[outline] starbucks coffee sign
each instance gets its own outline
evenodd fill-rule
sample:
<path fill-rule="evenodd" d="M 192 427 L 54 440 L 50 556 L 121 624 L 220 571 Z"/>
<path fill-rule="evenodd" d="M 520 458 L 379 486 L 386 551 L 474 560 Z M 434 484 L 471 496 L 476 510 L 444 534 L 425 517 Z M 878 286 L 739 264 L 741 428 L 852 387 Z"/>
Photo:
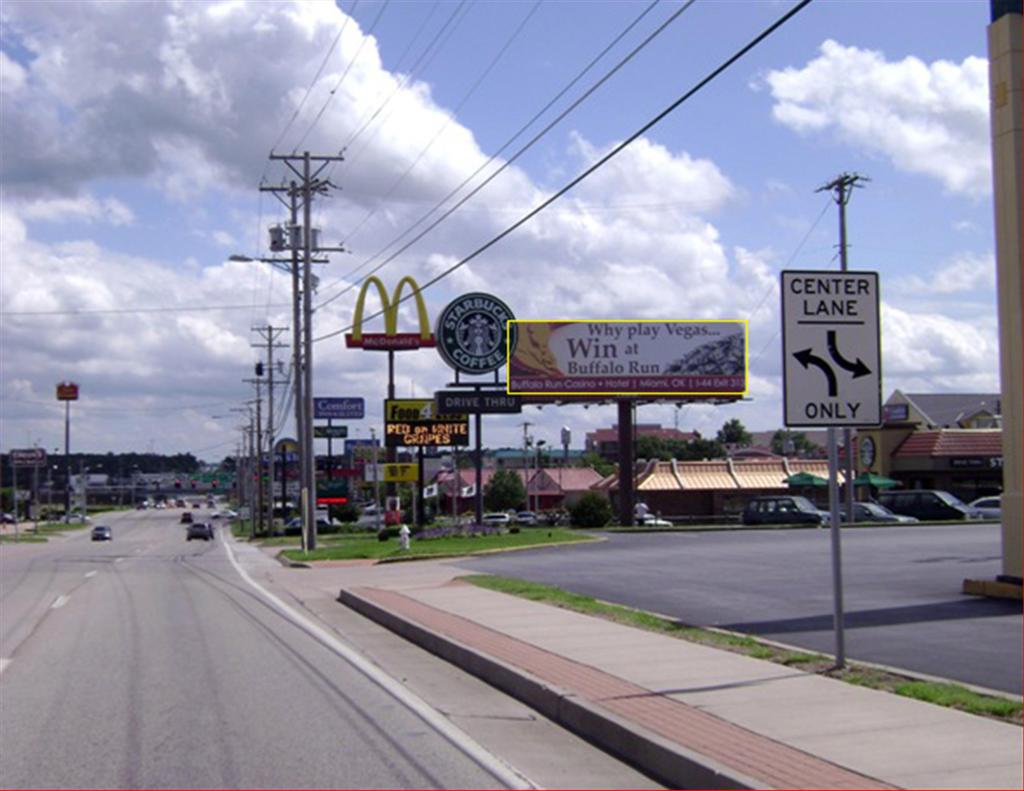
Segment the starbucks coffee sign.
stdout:
<path fill-rule="evenodd" d="M 494 371 L 505 365 L 507 353 L 506 328 L 511 326 L 511 341 L 508 346 L 514 347 L 516 340 L 516 327 L 507 323 L 515 318 L 508 306 L 492 295 L 481 293 L 471 293 L 460 296 L 447 305 L 438 318 L 435 334 L 437 350 L 446 363 L 455 370 L 467 374 L 482 374 Z"/>

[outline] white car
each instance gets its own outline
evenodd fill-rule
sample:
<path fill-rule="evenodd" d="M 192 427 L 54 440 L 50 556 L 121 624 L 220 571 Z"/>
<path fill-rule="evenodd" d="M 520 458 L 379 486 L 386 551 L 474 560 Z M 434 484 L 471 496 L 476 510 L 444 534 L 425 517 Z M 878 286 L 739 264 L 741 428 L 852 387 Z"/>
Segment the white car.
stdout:
<path fill-rule="evenodd" d="M 970 507 L 981 514 L 982 518 L 987 518 L 997 519 L 1001 518 L 1001 496 L 990 496 L 979 498 L 969 503 Z"/>
<path fill-rule="evenodd" d="M 483 513 L 482 520 L 482 524 L 493 526 L 507 526 L 511 523 L 511 518 L 509 514 L 504 512 Z"/>
<path fill-rule="evenodd" d="M 673 525 L 670 521 L 662 519 L 654 515 L 648 514 L 650 515 L 645 516 L 640 523 L 641 526 L 654 527 L 672 527 Z"/>

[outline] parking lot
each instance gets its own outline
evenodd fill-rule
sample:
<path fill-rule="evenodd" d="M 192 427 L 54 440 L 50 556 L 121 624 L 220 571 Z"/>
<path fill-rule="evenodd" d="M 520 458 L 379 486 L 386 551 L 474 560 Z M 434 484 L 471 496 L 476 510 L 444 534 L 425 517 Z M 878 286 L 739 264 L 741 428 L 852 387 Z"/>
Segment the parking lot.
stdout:
<path fill-rule="evenodd" d="M 718 626 L 830 654 L 834 650 L 832 578 L 828 529 L 803 529 L 624 534 L 607 533 L 607 542 L 548 550 L 526 551 L 463 561 L 464 568 L 542 582 L 598 598 L 668 615 L 688 624 Z M 1021 602 L 964 596 L 960 590 L 964 578 L 992 579 L 1001 571 L 1000 525 L 989 522 L 943 526 L 927 525 L 843 530 L 843 564 L 847 656 L 1014 693 L 1021 694 Z"/>

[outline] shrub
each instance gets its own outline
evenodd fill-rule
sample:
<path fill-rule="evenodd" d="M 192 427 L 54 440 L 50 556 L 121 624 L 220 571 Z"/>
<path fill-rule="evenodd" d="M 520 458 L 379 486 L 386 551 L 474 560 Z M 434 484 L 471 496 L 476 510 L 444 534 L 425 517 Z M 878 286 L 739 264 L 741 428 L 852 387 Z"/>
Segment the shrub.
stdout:
<path fill-rule="evenodd" d="M 352 503 L 348 503 L 341 505 L 332 507 L 332 513 L 337 520 L 343 523 L 353 523 L 357 521 L 359 517 L 359 508 Z"/>
<path fill-rule="evenodd" d="M 584 495 L 572 508 L 570 512 L 570 522 L 572 526 L 593 528 L 602 527 L 608 524 L 612 517 L 612 510 L 610 502 L 604 497 L 594 492 L 590 492 Z"/>

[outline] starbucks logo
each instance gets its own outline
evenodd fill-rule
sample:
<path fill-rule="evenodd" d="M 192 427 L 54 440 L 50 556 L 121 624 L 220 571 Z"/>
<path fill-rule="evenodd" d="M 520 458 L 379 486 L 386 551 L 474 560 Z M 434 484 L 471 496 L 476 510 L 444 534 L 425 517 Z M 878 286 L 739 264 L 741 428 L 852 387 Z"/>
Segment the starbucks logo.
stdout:
<path fill-rule="evenodd" d="M 437 350 L 448 365 L 459 372 L 470 374 L 488 373 L 502 367 L 506 360 L 506 324 L 515 317 L 507 306 L 495 297 L 482 293 L 470 293 L 457 298 L 448 305 L 439 316 L 436 330 Z M 515 325 L 512 325 L 512 346 L 516 340 Z"/>

